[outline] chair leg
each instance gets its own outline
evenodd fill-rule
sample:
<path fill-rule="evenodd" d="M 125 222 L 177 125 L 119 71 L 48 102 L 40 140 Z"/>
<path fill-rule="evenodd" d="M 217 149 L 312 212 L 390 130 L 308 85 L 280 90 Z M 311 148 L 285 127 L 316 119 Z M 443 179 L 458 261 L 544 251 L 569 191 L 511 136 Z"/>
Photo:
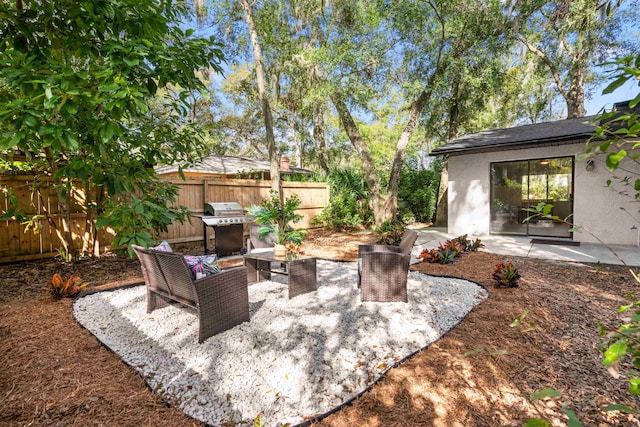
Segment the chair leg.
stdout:
<path fill-rule="evenodd" d="M 162 296 L 157 294 L 149 289 L 147 291 L 147 313 L 150 313 L 157 309 L 163 308 L 171 305 L 171 302 Z"/>

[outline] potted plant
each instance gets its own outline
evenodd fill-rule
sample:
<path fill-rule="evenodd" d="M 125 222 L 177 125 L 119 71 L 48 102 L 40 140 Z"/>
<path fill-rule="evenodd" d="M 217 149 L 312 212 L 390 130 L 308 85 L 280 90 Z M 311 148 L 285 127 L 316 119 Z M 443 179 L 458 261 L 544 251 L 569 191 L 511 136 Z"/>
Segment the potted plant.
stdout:
<path fill-rule="evenodd" d="M 270 193 L 271 197 L 262 201 L 261 205 L 253 205 L 248 208 L 248 212 L 255 217 L 255 222 L 260 225 L 258 232 L 259 239 L 263 239 L 272 232 L 275 239 L 274 255 L 283 257 L 286 253 L 285 245 L 288 243 L 300 244 L 305 236 L 304 231 L 293 229 L 292 224 L 301 220 L 303 216 L 296 212 L 301 202 L 298 196 L 294 194 L 287 198 L 282 202 L 276 192 L 272 190 Z"/>

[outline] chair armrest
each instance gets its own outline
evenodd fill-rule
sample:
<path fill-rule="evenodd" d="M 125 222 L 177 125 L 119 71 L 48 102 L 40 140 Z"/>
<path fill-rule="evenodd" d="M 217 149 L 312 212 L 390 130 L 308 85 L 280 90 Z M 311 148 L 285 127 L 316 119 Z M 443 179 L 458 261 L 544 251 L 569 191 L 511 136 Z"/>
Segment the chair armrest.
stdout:
<path fill-rule="evenodd" d="M 375 252 L 400 253 L 400 248 L 395 246 L 376 244 L 368 244 L 366 245 L 359 245 L 358 249 L 359 257 L 364 253 Z"/>
<path fill-rule="evenodd" d="M 199 343 L 211 336 L 229 329 L 243 322 L 250 321 L 247 276 L 246 267 L 240 266 L 227 269 L 197 280 L 193 282 L 198 299 L 199 325 Z"/>
<path fill-rule="evenodd" d="M 222 270 L 221 272 L 210 275 L 194 281 L 194 285 L 200 308 L 206 311 L 212 308 L 220 308 L 228 304 L 236 305 L 239 304 L 248 306 L 248 287 L 247 270 L 245 266 L 240 266 Z"/>

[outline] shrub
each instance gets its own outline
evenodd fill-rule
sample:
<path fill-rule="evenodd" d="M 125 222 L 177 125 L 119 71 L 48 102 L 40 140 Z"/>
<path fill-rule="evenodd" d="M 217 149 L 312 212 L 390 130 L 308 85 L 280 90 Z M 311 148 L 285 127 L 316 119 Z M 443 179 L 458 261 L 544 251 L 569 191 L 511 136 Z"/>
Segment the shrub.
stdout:
<path fill-rule="evenodd" d="M 51 283 L 48 287 L 42 288 L 48 291 L 56 299 L 60 299 L 64 297 L 72 297 L 78 294 L 81 289 L 89 284 L 89 282 L 77 283 L 82 281 L 79 276 L 71 275 L 66 281 L 57 273 L 53 275 Z"/>
<path fill-rule="evenodd" d="M 484 246 L 479 239 L 473 240 L 469 240 L 466 234 L 449 240 L 448 240 L 440 244 L 438 248 L 429 250 L 425 249 L 419 254 L 417 258 L 422 260 L 422 262 L 449 264 L 454 262 L 462 253 L 472 251 L 477 251 L 479 247 Z"/>
<path fill-rule="evenodd" d="M 346 230 L 369 225 L 373 222 L 373 213 L 370 207 L 368 188 L 362 174 L 352 169 L 332 169 L 327 176 L 327 180 L 330 190 L 330 204 L 324 209 L 322 213 L 314 218 L 314 223 L 321 224 L 327 228 L 335 230 Z"/>
<path fill-rule="evenodd" d="M 296 212 L 301 202 L 297 194 L 293 194 L 288 197 L 282 202 L 276 191 L 270 190 L 270 199 L 264 199 L 260 205 L 253 205 L 248 208 L 249 214 L 254 215 L 256 223 L 261 225 L 258 232 L 261 239 L 270 233 L 275 233 L 277 244 L 285 244 L 289 242 L 300 244 L 307 235 L 301 230 L 297 230 L 291 225 L 298 222 L 304 217 Z"/>
<path fill-rule="evenodd" d="M 501 263 L 496 265 L 495 270 L 492 276 L 495 281 L 497 282 L 496 287 L 502 287 L 509 288 L 518 286 L 518 282 L 521 277 L 517 268 L 511 263 L 505 264 Z"/>
<path fill-rule="evenodd" d="M 406 226 L 399 221 L 389 221 L 387 220 L 383 222 L 382 226 L 374 231 L 379 235 L 377 243 L 381 244 L 397 246 L 399 245 L 402 239 Z"/>
<path fill-rule="evenodd" d="M 457 237 L 451 240 L 458 243 L 459 243 L 462 248 L 463 252 L 473 252 L 478 250 L 479 248 L 484 246 L 480 239 L 471 240 L 467 238 L 467 234 Z"/>
<path fill-rule="evenodd" d="M 454 262 L 461 252 L 456 244 L 452 244 L 449 240 L 444 244 L 440 244 L 438 248 L 430 249 L 431 250 L 425 249 L 417 256 L 418 259 L 422 259 L 422 263 L 423 262 L 446 264 L 450 264 Z"/>
<path fill-rule="evenodd" d="M 401 173 L 398 191 L 400 214 L 403 218 L 413 218 L 414 221 L 425 222 L 431 222 L 435 213 L 442 165 L 438 162 L 428 169 L 422 169 L 408 161 L 403 168 Z"/>

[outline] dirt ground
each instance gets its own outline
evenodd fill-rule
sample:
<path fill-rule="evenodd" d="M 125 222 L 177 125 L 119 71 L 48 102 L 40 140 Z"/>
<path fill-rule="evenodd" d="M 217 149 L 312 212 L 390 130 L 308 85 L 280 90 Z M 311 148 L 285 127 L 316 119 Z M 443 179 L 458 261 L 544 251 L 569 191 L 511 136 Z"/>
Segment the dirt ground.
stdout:
<path fill-rule="evenodd" d="M 600 341 L 597 324 L 616 325 L 620 321 L 616 307 L 640 298 L 638 287 L 624 267 L 591 265 L 507 257 L 481 252 L 467 254 L 452 265 L 418 264 L 415 269 L 431 274 L 455 276 L 475 281 L 487 287 L 491 296 L 440 340 L 392 370 L 368 392 L 349 406 L 315 424 L 321 426 L 521 426 L 530 418 L 545 418 L 553 425 L 566 425 L 568 419 L 561 409 L 573 410 L 585 426 L 640 426 L 637 416 L 601 411 L 607 404 L 616 403 L 640 407 L 640 398 L 629 395 L 625 377 L 614 379 L 601 364 L 602 357 L 596 346 Z M 54 301 L 42 289 L 56 272 L 64 276 L 76 274 L 93 283 L 87 290 L 116 287 L 142 281 L 138 260 L 108 256 L 100 259 L 87 259 L 74 264 L 64 264 L 56 260 L 33 261 L 0 266 L 0 426 L 103 426 L 196 426 L 201 424 L 168 405 L 150 391 L 138 375 L 74 321 L 71 312 L 72 299 Z M 352 234 L 321 231 L 312 234 L 304 244 L 306 252 L 327 259 L 355 260 L 359 243 L 371 243 L 375 238 L 367 232 Z M 523 276 L 519 288 L 496 289 L 490 276 L 496 263 L 514 262 Z M 558 390 L 562 396 L 551 399 L 531 401 L 530 394 L 548 387 Z M 511 324 L 524 313 L 528 313 L 516 327 Z"/>

